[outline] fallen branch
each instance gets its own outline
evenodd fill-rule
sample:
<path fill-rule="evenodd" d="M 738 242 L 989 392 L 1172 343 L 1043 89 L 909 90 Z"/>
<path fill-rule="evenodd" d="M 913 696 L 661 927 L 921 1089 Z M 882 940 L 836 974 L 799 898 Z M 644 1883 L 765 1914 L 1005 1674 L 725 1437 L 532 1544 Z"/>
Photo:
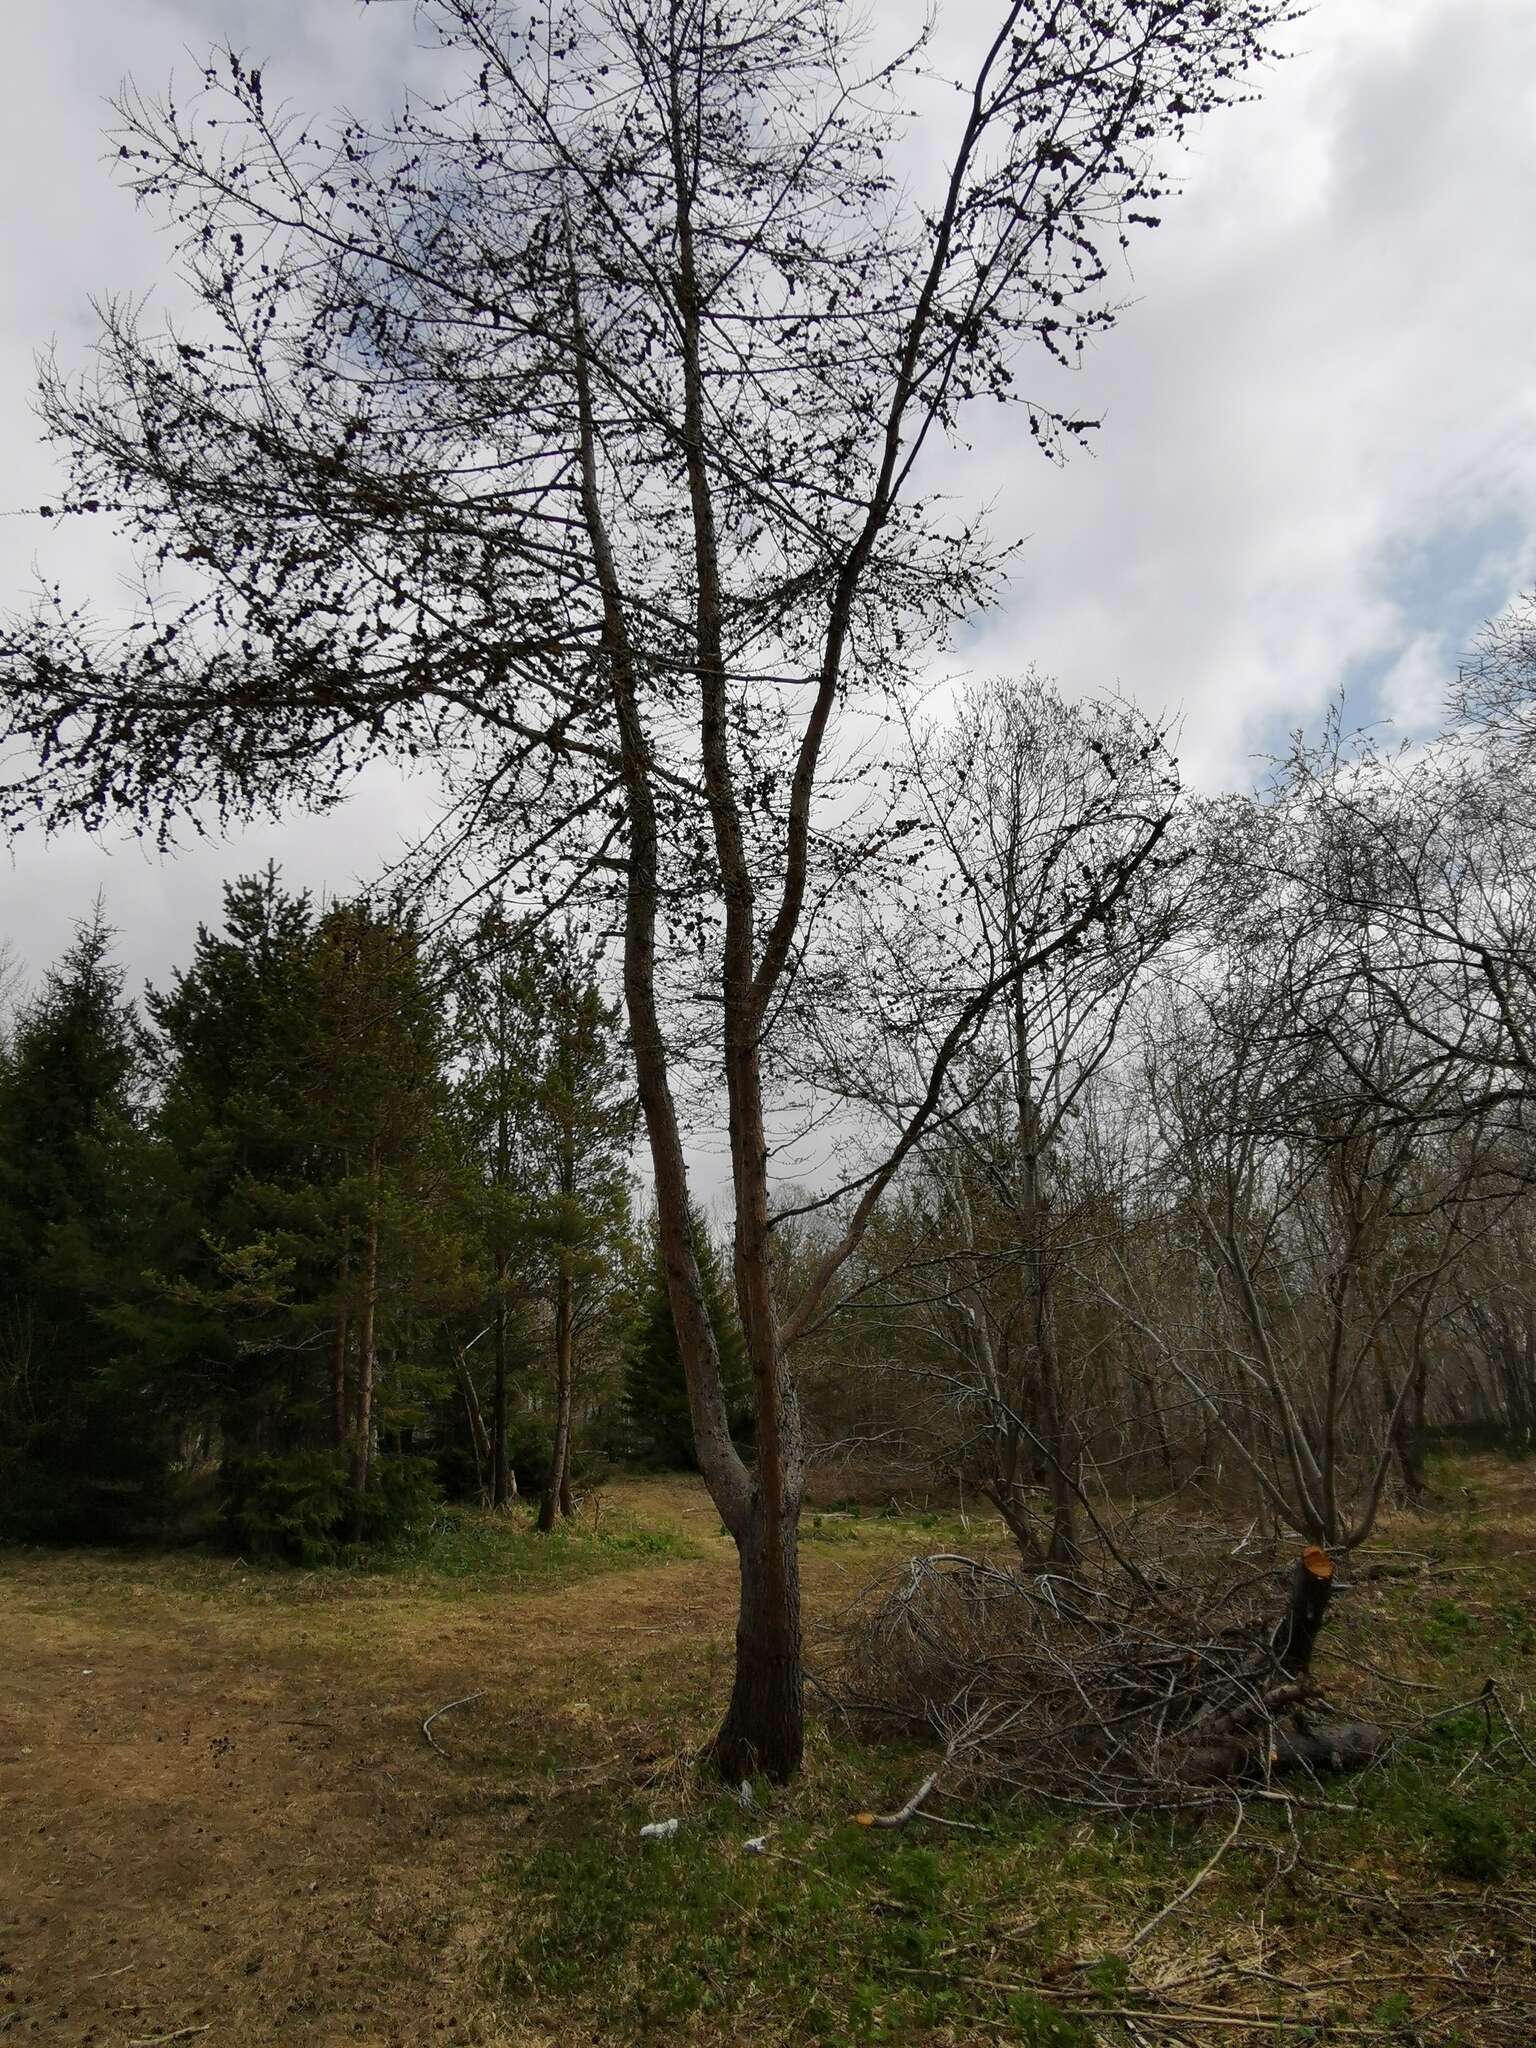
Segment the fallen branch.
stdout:
<path fill-rule="evenodd" d="M 884 1815 L 863 1811 L 854 1816 L 857 1825 L 883 1829 L 899 1829 L 918 1816 L 944 1825 L 967 1826 L 964 1822 L 948 1822 L 941 1816 L 922 1813 L 923 1804 L 934 1792 L 945 1769 L 969 1748 L 981 1740 L 991 1715 L 990 1708 L 983 1708 L 972 1715 L 949 1739 L 939 1763 L 921 1782 L 902 1806 L 892 1813 Z"/>
<path fill-rule="evenodd" d="M 1235 1797 L 1236 1813 L 1231 1829 L 1214 1853 L 1185 1888 L 1137 1931 L 1126 1944 L 1127 1953 L 1136 1949 L 1166 1920 L 1188 1901 L 1215 1869 L 1240 1832 L 1247 1813 L 1242 1800 Z"/>
<path fill-rule="evenodd" d="M 459 1707 L 469 1704 L 485 1695 L 484 1689 L 461 1698 L 451 1701 L 433 1711 L 421 1724 L 421 1731 L 430 1746 L 446 1760 L 452 1760 L 450 1753 L 444 1751 L 431 1734 L 432 1724 L 443 1715 Z"/>
<path fill-rule="evenodd" d="M 925 1777 L 906 1802 L 892 1813 L 883 1815 L 864 1810 L 855 1816 L 856 1823 L 861 1826 L 885 1829 L 896 1829 L 904 1826 L 916 1816 L 924 1800 L 931 1794 L 938 1782 L 939 1772 L 936 1770 Z"/>

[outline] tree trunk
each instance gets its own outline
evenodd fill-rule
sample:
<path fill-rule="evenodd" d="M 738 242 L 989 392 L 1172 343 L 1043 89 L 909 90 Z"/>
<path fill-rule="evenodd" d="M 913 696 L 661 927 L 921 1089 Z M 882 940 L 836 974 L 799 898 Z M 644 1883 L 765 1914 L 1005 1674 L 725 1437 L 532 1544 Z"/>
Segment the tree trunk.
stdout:
<path fill-rule="evenodd" d="M 492 1472 L 491 1503 L 494 1508 L 506 1509 L 517 1496 L 516 1480 L 509 1460 L 509 1401 L 506 1290 L 508 1271 L 506 1262 L 498 1265 L 495 1315 Z"/>
<path fill-rule="evenodd" d="M 334 1332 L 331 1365 L 331 1431 L 333 1448 L 339 1451 L 345 1447 L 347 1436 L 347 1405 L 346 1360 L 349 1332 L 349 1317 L 343 1308 L 338 1314 Z"/>
<path fill-rule="evenodd" d="M 562 1257 L 558 1274 L 556 1309 L 556 1419 L 550 1472 L 537 1521 L 538 1530 L 546 1533 L 553 1529 L 557 1513 L 570 1514 L 568 1471 L 572 1399 L 574 1310 L 573 1281 L 568 1261 Z"/>
<path fill-rule="evenodd" d="M 1426 1493 L 1425 1461 L 1427 1448 L 1426 1417 L 1428 1362 L 1424 1347 L 1420 1342 L 1415 1349 L 1410 1395 L 1397 1424 L 1395 1448 L 1408 1504 L 1416 1507 L 1422 1504 Z"/>
<path fill-rule="evenodd" d="M 363 1540 L 364 1507 L 371 1466 L 375 1364 L 375 1319 L 377 1288 L 378 1229 L 376 1216 L 370 1213 L 365 1236 L 363 1296 L 358 1323 L 357 1395 L 352 1478 L 354 1497 L 354 1542 Z"/>
<path fill-rule="evenodd" d="M 803 1754 L 802 1643 L 796 1514 L 765 1518 L 760 1500 L 754 1500 L 750 1525 L 739 1546 L 740 1603 L 736 1635 L 735 1679 L 725 1718 L 710 1750 L 721 1776 L 733 1786 L 760 1774 L 776 1782 L 786 1782 L 798 1770 Z"/>
<path fill-rule="evenodd" d="M 338 1281 L 339 1306 L 333 1344 L 331 1368 L 332 1438 L 334 1448 L 339 1451 L 346 1446 L 348 1416 L 346 1362 L 350 1328 L 348 1293 L 350 1282 L 350 1248 L 344 1248 L 339 1262 Z"/>
<path fill-rule="evenodd" d="M 1076 1528 L 1076 1498 L 1064 1463 L 1055 1462 L 1051 1474 L 1052 1512 L 1051 1530 L 1046 1553 L 1047 1562 L 1071 1567 L 1081 1561 L 1081 1549 Z M 1066 1455 L 1065 1446 L 1058 1457 Z"/>
<path fill-rule="evenodd" d="M 511 1263 L 501 1238 L 505 1222 L 499 1215 L 496 1223 L 495 1276 L 496 1281 L 493 1424 L 494 1444 L 492 1502 L 493 1508 L 505 1510 L 517 1496 L 517 1482 L 509 1458 L 509 1405 L 507 1293 Z M 500 1191 L 511 1185 L 511 1122 L 506 1100 L 506 1058 L 507 1032 L 505 987 L 497 985 L 497 1050 L 501 1099 L 498 1105 L 494 1186 Z"/>
<path fill-rule="evenodd" d="M 1335 1572 L 1334 1560 L 1320 1546 L 1312 1545 L 1303 1551 L 1292 1580 L 1289 1604 L 1274 1633 L 1270 1645 L 1281 1668 L 1293 1677 L 1302 1678 L 1309 1673 L 1315 1643 L 1325 1618 L 1332 1591 Z"/>
<path fill-rule="evenodd" d="M 488 1504 L 490 1498 L 493 1452 L 471 1371 L 464 1351 L 460 1349 L 455 1352 L 457 1376 L 469 1426 L 477 1473 L 477 1490 L 482 1505 Z"/>
<path fill-rule="evenodd" d="M 655 985 L 659 837 L 650 743 L 639 710 L 634 654 L 598 485 L 595 429 L 580 293 L 571 252 L 573 367 L 578 396 L 581 499 L 603 601 L 603 645 L 618 725 L 629 834 L 625 889 L 624 984 L 638 1091 L 655 1172 L 659 1238 L 688 1389 L 696 1452 L 712 1498 L 739 1549 L 742 1585 L 736 1684 L 714 1753 L 725 1776 L 744 1775 L 755 1766 L 785 1779 L 794 1772 L 803 1747 L 797 1562 L 794 1552 L 801 1452 L 797 1416 L 778 1346 L 767 1273 L 766 1170 L 759 1097 L 752 1084 L 761 1016 L 751 997 L 751 900 L 728 888 L 727 1077 L 732 1100 L 732 1151 L 738 1221 L 737 1280 L 754 1377 L 759 1468 L 756 1488 L 731 1439 L 718 1352 L 690 1235 L 687 1175 Z M 716 667 L 705 705 L 706 777 L 718 788 L 722 768 L 716 700 L 723 672 Z M 743 1206 L 751 1212 L 747 1264 L 760 1266 L 743 1291 Z M 744 1087 L 755 1131 L 744 1135 L 740 1115 Z M 796 915 L 785 913 L 784 954 L 795 933 Z M 766 1303 L 771 1315 L 765 1328 L 756 1312 Z"/>

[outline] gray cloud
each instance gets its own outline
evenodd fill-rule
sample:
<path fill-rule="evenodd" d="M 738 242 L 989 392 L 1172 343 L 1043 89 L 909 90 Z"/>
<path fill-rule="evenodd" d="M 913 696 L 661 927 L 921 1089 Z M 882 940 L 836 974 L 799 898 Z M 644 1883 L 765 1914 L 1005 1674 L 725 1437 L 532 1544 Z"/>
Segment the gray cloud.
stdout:
<path fill-rule="evenodd" d="M 1528 247 L 1536 206 L 1536 13 L 1525 0 L 1325 0 L 1294 34 L 1297 56 L 1267 80 L 1264 103 L 1228 114 L 1197 140 L 1184 196 L 1136 251 L 1124 320 L 1067 389 L 1074 407 L 1105 418 L 1095 454 L 1054 473 L 1012 424 L 949 463 L 957 485 L 994 503 L 997 528 L 1030 536 L 1005 610 L 970 634 L 954 665 L 1015 671 L 1033 661 L 1075 690 L 1120 686 L 1148 705 L 1182 712 L 1187 766 L 1207 786 L 1247 776 L 1248 759 L 1346 685 L 1360 714 L 1432 722 L 1444 679 L 1477 621 L 1536 578 L 1536 272 Z M 102 102 L 129 70 L 153 90 L 211 40 L 225 36 L 267 60 L 269 82 L 298 104 L 379 109 L 424 65 L 407 6 L 357 8 L 345 0 L 154 0 L 129 7 L 75 0 L 9 24 L 0 113 L 8 217 L 0 295 L 0 444 L 7 509 L 47 499 L 54 475 L 28 412 L 32 352 L 55 336 L 65 360 L 81 359 L 94 331 L 89 292 L 146 289 L 160 281 L 170 244 L 113 185 L 101 142 Z M 0 882 L 0 926 L 35 969 L 58 950 L 72 917 L 103 887 L 136 976 L 163 978 L 197 918 L 214 915 L 223 878 L 274 856 L 296 881 L 342 889 L 395 852 L 425 797 L 374 774 L 339 815 L 269 824 L 166 862 L 124 844 L 22 843 Z M 102 538 L 13 516 L 0 521 L 0 604 L 23 597 L 34 561 L 75 591 L 110 598 L 128 565 Z M 976 0 L 950 0 L 973 30 Z"/>

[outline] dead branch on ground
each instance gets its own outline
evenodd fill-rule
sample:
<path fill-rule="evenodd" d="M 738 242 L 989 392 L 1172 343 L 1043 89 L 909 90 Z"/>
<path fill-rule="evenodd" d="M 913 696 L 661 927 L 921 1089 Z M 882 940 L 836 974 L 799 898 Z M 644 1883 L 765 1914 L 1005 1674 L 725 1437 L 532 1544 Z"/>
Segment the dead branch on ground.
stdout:
<path fill-rule="evenodd" d="M 1311 1667 L 1334 1587 L 1334 1560 L 1314 1545 L 1296 1561 L 1277 1617 L 1274 1573 L 1248 1576 L 1236 1589 L 1216 1557 L 1184 1567 L 1128 1570 L 1117 1560 L 1032 1573 L 953 1553 L 913 1558 L 897 1580 L 866 1592 L 846 1638 L 840 1694 L 848 1708 L 898 1714 L 940 1738 L 942 1759 L 900 1808 L 869 1823 L 896 1828 L 919 1816 L 939 1780 L 1106 1811 L 1224 1804 L 1237 1786 L 1265 1792 L 1273 1775 L 1294 1769 L 1318 1773 L 1357 1768 L 1378 1754 L 1385 1738 L 1373 1722 L 1342 1718 L 1327 1708 Z"/>

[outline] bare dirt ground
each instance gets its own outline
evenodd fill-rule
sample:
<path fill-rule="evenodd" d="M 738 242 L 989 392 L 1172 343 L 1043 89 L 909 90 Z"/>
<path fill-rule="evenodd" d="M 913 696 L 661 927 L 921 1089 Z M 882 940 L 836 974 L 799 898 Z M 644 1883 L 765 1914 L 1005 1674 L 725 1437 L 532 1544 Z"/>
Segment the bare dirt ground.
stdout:
<path fill-rule="evenodd" d="M 680 1483 L 644 1487 L 645 1519 L 673 1523 L 701 1555 L 635 1564 L 532 1593 L 327 1578 L 180 1569 L 175 1560 L 24 1555 L 0 1573 L 0 2039 L 57 2043 L 374 2044 L 539 2042 L 498 2016 L 477 1964 L 501 1898 L 489 1897 L 485 1874 L 513 1831 L 563 1784 L 654 1759 L 655 1728 L 645 1718 L 647 1679 L 684 1653 L 718 1706 L 734 1603 L 734 1561 L 703 1491 Z M 857 1568 L 836 1556 L 808 1560 L 811 1605 L 836 1600 Z M 476 1691 L 485 1695 L 433 1726 L 448 1761 L 423 1741 L 420 1722 L 432 1709 Z"/>

